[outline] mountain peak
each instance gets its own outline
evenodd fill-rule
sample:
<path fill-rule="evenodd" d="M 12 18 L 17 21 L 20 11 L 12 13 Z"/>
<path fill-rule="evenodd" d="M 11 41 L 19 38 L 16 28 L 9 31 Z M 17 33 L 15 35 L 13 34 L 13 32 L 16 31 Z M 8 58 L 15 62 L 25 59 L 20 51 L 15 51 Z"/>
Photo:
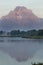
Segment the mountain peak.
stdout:
<path fill-rule="evenodd" d="M 27 12 L 32 13 L 32 10 L 25 8 L 27 7 L 21 6 L 17 6 L 14 10 L 14 11 L 19 12 L 24 12 L 27 13 L 25 12 L 29 13 Z"/>
<path fill-rule="evenodd" d="M 13 10 L 20 10 L 18 9 L 23 10 L 23 9 L 26 10 L 27 8 L 23 6 L 18 6 Z"/>
<path fill-rule="evenodd" d="M 9 14 L 1 18 L 3 19 L 7 19 L 16 20 L 14 19 L 18 20 L 25 19 L 37 20 L 39 18 L 35 15 L 34 15 L 31 9 L 27 9 L 26 7 L 22 6 L 17 6 L 14 10 L 9 12 Z"/>

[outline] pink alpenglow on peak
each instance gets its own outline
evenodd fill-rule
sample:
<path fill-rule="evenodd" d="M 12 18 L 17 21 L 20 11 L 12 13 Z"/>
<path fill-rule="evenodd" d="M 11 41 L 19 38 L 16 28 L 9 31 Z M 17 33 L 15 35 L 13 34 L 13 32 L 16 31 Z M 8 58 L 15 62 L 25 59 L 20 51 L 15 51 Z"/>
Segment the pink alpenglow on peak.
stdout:
<path fill-rule="evenodd" d="M 2 19 L 11 19 L 15 20 L 15 19 L 19 20 L 24 19 L 28 19 L 37 20 L 39 18 L 37 16 L 33 14 L 32 10 L 25 8 L 27 7 L 22 6 L 18 6 L 13 10 L 15 11 L 10 11 L 8 15 L 2 17 Z"/>

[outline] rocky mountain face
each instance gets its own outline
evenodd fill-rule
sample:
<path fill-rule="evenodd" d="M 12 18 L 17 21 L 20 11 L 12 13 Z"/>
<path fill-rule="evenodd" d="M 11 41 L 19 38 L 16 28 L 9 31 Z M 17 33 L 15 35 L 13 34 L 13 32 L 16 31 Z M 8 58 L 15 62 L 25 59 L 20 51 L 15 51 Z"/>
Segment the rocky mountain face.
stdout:
<path fill-rule="evenodd" d="M 23 30 L 36 29 L 40 28 L 40 23 L 41 19 L 39 18 L 34 14 L 33 14 L 32 10 L 25 8 L 27 7 L 21 6 L 16 7 L 13 11 L 10 11 L 8 15 L 2 17 L 0 21 L 0 30 L 8 30 L 19 29 Z"/>

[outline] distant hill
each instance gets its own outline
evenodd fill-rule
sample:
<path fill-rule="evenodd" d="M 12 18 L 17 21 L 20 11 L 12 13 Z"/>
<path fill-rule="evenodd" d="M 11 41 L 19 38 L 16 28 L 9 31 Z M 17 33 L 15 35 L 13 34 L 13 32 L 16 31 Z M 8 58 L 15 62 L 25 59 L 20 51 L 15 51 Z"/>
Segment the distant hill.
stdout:
<path fill-rule="evenodd" d="M 21 29 L 21 30 L 38 29 L 42 27 L 43 28 L 43 22 L 42 21 L 43 21 L 43 19 L 38 18 L 36 15 L 32 12 L 32 10 L 28 9 L 26 7 L 23 6 L 18 6 L 14 10 L 9 12 L 9 14 L 7 15 L 2 17 L 0 21 L 0 30 L 12 30 L 12 29 Z M 42 23 L 41 22 L 42 22 Z M 41 24 L 40 24 L 41 23 Z M 42 26 L 41 26 L 42 25 Z"/>

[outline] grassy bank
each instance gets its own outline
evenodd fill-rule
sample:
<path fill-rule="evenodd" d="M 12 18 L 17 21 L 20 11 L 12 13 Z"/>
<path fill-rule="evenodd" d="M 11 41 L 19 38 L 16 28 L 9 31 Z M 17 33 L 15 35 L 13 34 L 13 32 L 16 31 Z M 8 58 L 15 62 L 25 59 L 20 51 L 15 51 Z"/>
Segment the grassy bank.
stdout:
<path fill-rule="evenodd" d="M 19 37 L 23 38 L 34 39 L 43 39 L 43 36 L 0 36 L 1 37 Z"/>
<path fill-rule="evenodd" d="M 43 36 L 22 36 L 22 38 L 26 38 L 35 39 L 43 39 Z"/>
<path fill-rule="evenodd" d="M 43 63 L 33 63 L 35 64 L 31 64 L 34 65 L 43 65 Z"/>

